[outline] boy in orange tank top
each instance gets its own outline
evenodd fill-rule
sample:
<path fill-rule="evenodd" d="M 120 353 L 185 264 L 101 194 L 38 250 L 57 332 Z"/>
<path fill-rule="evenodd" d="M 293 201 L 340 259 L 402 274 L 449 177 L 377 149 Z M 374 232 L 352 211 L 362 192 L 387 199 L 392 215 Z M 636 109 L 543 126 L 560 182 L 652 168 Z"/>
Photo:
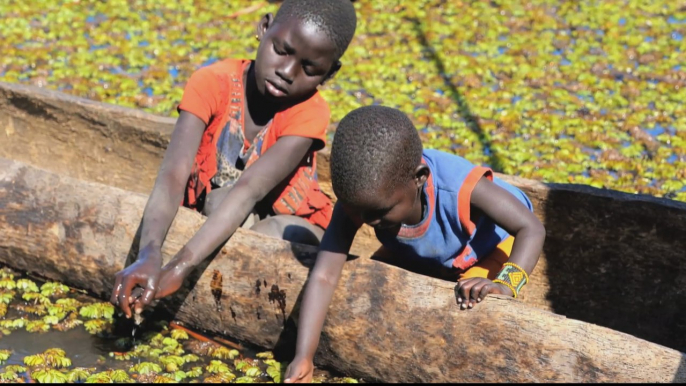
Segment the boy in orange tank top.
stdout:
<path fill-rule="evenodd" d="M 317 90 L 318 86 L 332 78 L 341 67 L 340 59 L 352 39 L 356 26 L 355 11 L 350 0 L 285 0 L 275 17 L 269 13 L 258 22 L 256 38 L 260 41 L 255 60 L 229 59 L 197 70 L 188 81 L 179 108 L 180 114 L 143 216 L 139 251 L 137 261 L 117 274 L 111 299 L 130 319 L 133 309 L 138 313 L 153 300 L 167 296 L 178 290 L 189 273 L 232 235 L 239 226 L 249 226 L 252 230 L 296 242 L 318 245 L 332 216 L 332 203 L 320 190 L 316 180 L 316 152 L 324 147 L 330 115 L 329 107 Z M 181 202 L 186 206 L 202 212 L 209 217 L 201 228 L 163 268 L 161 246 Z M 140 287 L 139 292 L 132 296 L 135 287 Z"/>

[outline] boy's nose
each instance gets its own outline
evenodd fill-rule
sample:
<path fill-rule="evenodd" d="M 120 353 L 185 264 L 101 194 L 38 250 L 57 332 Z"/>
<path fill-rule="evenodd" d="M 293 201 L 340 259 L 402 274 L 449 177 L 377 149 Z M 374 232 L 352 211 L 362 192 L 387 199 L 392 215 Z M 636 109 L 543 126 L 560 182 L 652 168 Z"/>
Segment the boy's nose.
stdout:
<path fill-rule="evenodd" d="M 288 60 L 276 71 L 277 75 L 290 85 L 295 77 L 296 68 L 296 64 L 294 60 Z"/>

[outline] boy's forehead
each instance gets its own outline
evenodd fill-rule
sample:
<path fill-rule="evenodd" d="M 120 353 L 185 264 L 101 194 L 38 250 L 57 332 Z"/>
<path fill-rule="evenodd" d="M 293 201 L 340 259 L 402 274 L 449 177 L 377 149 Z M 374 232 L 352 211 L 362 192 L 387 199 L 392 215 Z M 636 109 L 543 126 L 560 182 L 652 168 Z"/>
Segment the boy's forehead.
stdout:
<path fill-rule="evenodd" d="M 302 20 L 295 17 L 291 17 L 280 21 L 274 24 L 272 32 L 277 38 L 286 42 L 294 48 L 299 49 L 307 49 L 320 56 L 327 56 L 335 54 L 335 44 L 322 29 L 322 28 L 312 21 Z"/>

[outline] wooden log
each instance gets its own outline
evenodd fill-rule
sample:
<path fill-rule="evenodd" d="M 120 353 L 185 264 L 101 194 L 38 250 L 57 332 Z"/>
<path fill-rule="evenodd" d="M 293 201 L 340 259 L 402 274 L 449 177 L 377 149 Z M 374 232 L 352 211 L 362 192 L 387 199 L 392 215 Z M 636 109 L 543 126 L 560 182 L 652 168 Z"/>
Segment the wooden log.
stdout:
<path fill-rule="evenodd" d="M 548 230 L 542 256 L 521 296 L 522 301 L 540 308 L 628 333 L 682 351 L 686 351 L 686 254 L 686 203 L 572 184 L 550 184 L 497 174 L 502 178 L 523 189 L 532 200 L 536 213 Z M 127 190 L 149 194 L 174 123 L 174 119 L 91 101 L 44 89 L 0 82 L 0 157 L 11 158 L 66 175 L 90 181 L 103 182 Z M 369 227 L 364 227 L 354 241 L 352 254 L 369 254 L 380 245 Z M 323 189 L 333 198 L 329 176 L 328 150 L 323 150 L 318 157 L 318 175 Z"/>
<path fill-rule="evenodd" d="M 452 283 L 423 276 L 360 256 L 348 263 L 338 288 L 323 331 L 317 357 L 318 363 L 366 380 L 397 382 L 686 382 L 686 356 L 679 352 L 619 332 L 556 315 L 508 298 L 490 297 L 473 310 L 461 311 L 456 304 Z M 16 161 L 0 159 L 0 261 L 16 269 L 25 270 L 87 290 L 105 299 L 109 297 L 115 272 L 121 269 L 132 245 L 146 200 L 146 196 L 94 183 L 84 182 L 31 167 Z M 285 242 L 240 229 L 211 262 L 176 295 L 167 304 L 178 307 L 175 317 L 190 325 L 225 334 L 270 348 L 279 342 L 292 342 L 302 290 L 315 254 L 315 248 Z M 203 216 L 182 208 L 168 235 L 163 251 L 166 261 L 201 226 Z M 221 291 L 213 293 L 211 282 L 220 279 Z"/>

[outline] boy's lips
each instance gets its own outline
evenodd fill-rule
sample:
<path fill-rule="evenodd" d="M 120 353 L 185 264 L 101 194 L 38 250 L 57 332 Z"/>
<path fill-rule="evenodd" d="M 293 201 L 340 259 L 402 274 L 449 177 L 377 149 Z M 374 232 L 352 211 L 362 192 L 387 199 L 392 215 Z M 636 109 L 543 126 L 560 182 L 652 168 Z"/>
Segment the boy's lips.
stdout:
<path fill-rule="evenodd" d="M 287 95 L 288 93 L 285 89 L 269 80 L 265 80 L 265 85 L 268 92 L 272 95 L 276 97 L 282 97 Z"/>

